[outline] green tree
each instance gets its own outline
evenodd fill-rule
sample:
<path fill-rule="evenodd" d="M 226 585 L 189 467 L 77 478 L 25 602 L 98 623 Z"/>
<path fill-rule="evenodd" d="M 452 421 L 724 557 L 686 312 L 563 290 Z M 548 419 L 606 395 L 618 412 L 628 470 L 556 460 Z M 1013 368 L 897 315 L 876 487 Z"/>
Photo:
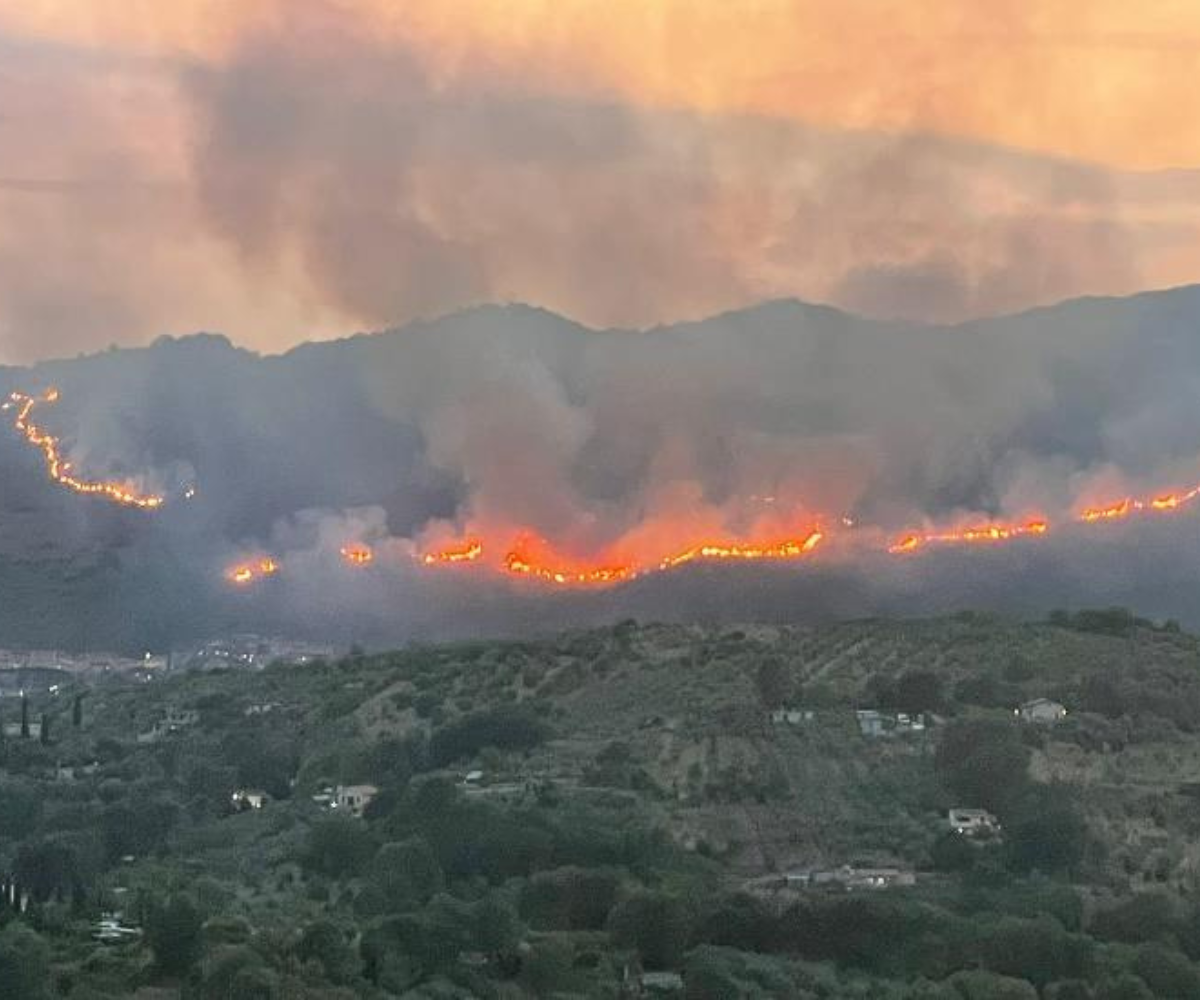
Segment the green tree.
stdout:
<path fill-rule="evenodd" d="M 956 797 L 961 805 L 991 809 L 1003 817 L 1028 786 L 1029 750 L 1022 744 L 1018 730 L 1011 724 L 990 720 L 955 720 L 945 727 L 935 755 L 935 767 L 943 783 Z"/>
<path fill-rule="evenodd" d="M 425 904 L 442 889 L 444 881 L 442 869 L 427 841 L 420 837 L 414 837 L 407 840 L 385 844 L 370 863 L 368 870 L 368 887 L 364 890 L 365 906 L 369 911 L 394 913 L 412 909 Z"/>
<path fill-rule="evenodd" d="M 157 969 L 163 974 L 169 976 L 184 976 L 191 970 L 200 957 L 202 945 L 202 919 L 199 911 L 190 898 L 176 894 L 164 901 L 153 905 L 146 925 L 145 936 L 153 954 Z"/>
<path fill-rule="evenodd" d="M 1037 991 L 1032 985 L 1024 980 L 980 970 L 957 972 L 948 980 L 958 991 L 964 1000 L 1037 1000 L 1038 996 Z"/>
<path fill-rule="evenodd" d="M 644 892 L 633 896 L 614 907 L 608 921 L 609 934 L 617 945 L 636 949 L 644 965 L 652 969 L 669 969 L 679 967 L 690 930 L 688 912 L 683 902 L 676 897 L 660 893 Z"/>
<path fill-rule="evenodd" d="M 770 712 L 785 705 L 792 694 L 792 682 L 790 674 L 784 662 L 777 657 L 768 657 L 759 663 L 755 676 L 755 683 L 761 704 Z"/>
<path fill-rule="evenodd" d="M 1006 828 L 1006 847 L 1010 867 L 1020 872 L 1039 871 L 1047 873 L 1076 870 L 1084 857 L 1088 842 L 1087 826 L 1079 810 L 1062 789 L 1039 787 L 1036 791 L 1025 796 L 1017 810 L 1015 818 L 1010 818 Z"/>
<path fill-rule="evenodd" d="M 1146 984 L 1155 995 L 1163 1000 L 1193 1000 L 1200 997 L 1200 974 L 1192 963 L 1179 951 L 1157 943 L 1140 946 L 1133 964 L 1133 970 Z"/>
<path fill-rule="evenodd" d="M 332 817 L 319 820 L 310 829 L 301 862 L 307 869 L 335 878 L 361 873 L 370 861 L 376 850 L 375 839 L 365 825 L 355 819 L 343 817 Z"/>
<path fill-rule="evenodd" d="M 42 937 L 21 922 L 12 922 L 0 932 L 0 1000 L 40 1000 L 50 996 L 49 983 L 50 949 Z"/>
<path fill-rule="evenodd" d="M 306 927 L 297 946 L 297 955 L 303 961 L 315 961 L 320 964 L 327 979 L 336 985 L 345 985 L 353 981 L 359 970 L 358 957 L 350 944 L 347 932 L 332 921 L 320 920 Z"/>

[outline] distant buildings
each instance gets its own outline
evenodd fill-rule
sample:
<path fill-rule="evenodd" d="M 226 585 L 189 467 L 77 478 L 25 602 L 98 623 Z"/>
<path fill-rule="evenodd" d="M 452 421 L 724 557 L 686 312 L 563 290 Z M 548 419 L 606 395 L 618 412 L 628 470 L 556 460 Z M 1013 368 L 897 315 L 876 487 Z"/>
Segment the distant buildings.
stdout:
<path fill-rule="evenodd" d="M 1051 699 L 1040 697 L 1024 703 L 1015 711 L 1022 722 L 1037 724 L 1055 724 L 1065 719 L 1068 713 L 1066 707 L 1060 703 Z"/>
<path fill-rule="evenodd" d="M 870 738 L 886 737 L 911 733 L 926 731 L 926 718 L 923 713 L 911 714 L 899 712 L 893 713 L 874 710 L 857 710 L 856 716 L 860 730 L 863 736 Z"/>
<path fill-rule="evenodd" d="M 267 792 L 261 790 L 239 789 L 231 794 L 231 804 L 235 811 L 241 812 L 262 810 L 272 799 Z"/>
<path fill-rule="evenodd" d="M 353 816 L 361 817 L 367 807 L 379 793 L 379 789 L 375 785 L 363 784 L 364 785 L 338 786 L 334 790 L 330 807 Z"/>
<path fill-rule="evenodd" d="M 150 743 L 155 742 L 167 736 L 173 735 L 193 726 L 199 721 L 199 713 L 194 710 L 173 708 L 164 713 L 163 717 L 156 721 L 149 731 L 138 734 L 136 738 L 138 743 Z"/>
<path fill-rule="evenodd" d="M 815 716 L 815 711 L 783 708 L 774 710 L 770 714 L 771 723 L 776 724 L 799 725 L 813 720 Z"/>
<path fill-rule="evenodd" d="M 953 832 L 970 837 L 987 837 L 997 835 L 1002 830 L 998 818 L 985 810 L 969 808 L 951 808 L 948 813 L 948 824 Z"/>

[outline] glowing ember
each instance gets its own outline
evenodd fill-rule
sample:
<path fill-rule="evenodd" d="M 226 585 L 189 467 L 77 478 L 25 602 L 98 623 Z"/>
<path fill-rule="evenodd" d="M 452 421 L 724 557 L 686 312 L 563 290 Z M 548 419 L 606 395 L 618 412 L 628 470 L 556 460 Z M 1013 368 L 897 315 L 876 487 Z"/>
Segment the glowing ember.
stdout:
<path fill-rule="evenodd" d="M 460 546 L 425 554 L 421 561 L 427 566 L 472 562 L 481 558 L 483 554 L 483 545 L 479 540 L 469 539 Z"/>
<path fill-rule="evenodd" d="M 914 552 L 929 544 L 971 544 L 1003 542 L 1023 537 L 1044 535 L 1050 530 L 1046 520 L 1036 519 L 1019 525 L 991 524 L 943 532 L 907 533 L 898 538 L 887 550 L 894 555 Z"/>
<path fill-rule="evenodd" d="M 820 531 L 814 530 L 802 539 L 786 540 L 775 545 L 760 546 L 756 545 L 722 545 L 710 544 L 691 548 L 672 556 L 665 557 L 659 564 L 660 569 L 666 570 L 699 560 L 736 560 L 751 561 L 796 559 L 814 550 L 824 537 Z"/>
<path fill-rule="evenodd" d="M 1175 511 L 1195 501 L 1200 495 L 1200 485 L 1189 489 L 1157 495 L 1148 499 L 1138 499 L 1130 497 L 1109 505 L 1085 508 L 1079 515 L 1079 520 L 1090 523 L 1105 521 L 1122 520 L 1136 513 Z"/>
<path fill-rule="evenodd" d="M 365 545 L 357 544 L 344 547 L 340 550 L 342 558 L 349 564 L 356 567 L 365 567 L 373 562 L 374 556 L 372 549 Z"/>
<path fill-rule="evenodd" d="M 648 559 L 643 562 L 618 559 L 608 559 L 582 562 L 558 555 L 546 543 L 527 533 L 522 533 L 510 547 L 497 569 L 513 576 L 528 578 L 560 586 L 602 586 L 626 582 L 650 573 L 667 571 L 695 561 L 727 561 L 788 560 L 801 558 L 814 550 L 823 538 L 822 532 L 814 530 L 803 536 L 773 544 L 713 543 L 693 546 L 657 560 Z M 473 539 L 452 547 L 426 554 L 420 558 L 423 565 L 433 566 L 480 561 L 484 556 L 483 542 Z"/>
<path fill-rule="evenodd" d="M 86 481 L 71 475 L 71 465 L 62 458 L 59 438 L 48 433 L 29 419 L 38 404 L 52 404 L 58 401 L 60 395 L 56 389 L 49 389 L 40 398 L 17 392 L 12 392 L 3 409 L 16 408 L 15 429 L 33 446 L 42 452 L 48 476 L 54 482 L 77 493 L 100 496 L 117 504 L 144 509 L 156 509 L 163 504 L 164 498 L 159 495 L 139 493 L 128 485 L 109 481 Z"/>
<path fill-rule="evenodd" d="M 263 578 L 275 575 L 279 570 L 278 562 L 269 556 L 265 556 L 257 559 L 235 565 L 229 568 L 225 574 L 226 579 L 233 584 L 244 587 L 249 585 Z"/>

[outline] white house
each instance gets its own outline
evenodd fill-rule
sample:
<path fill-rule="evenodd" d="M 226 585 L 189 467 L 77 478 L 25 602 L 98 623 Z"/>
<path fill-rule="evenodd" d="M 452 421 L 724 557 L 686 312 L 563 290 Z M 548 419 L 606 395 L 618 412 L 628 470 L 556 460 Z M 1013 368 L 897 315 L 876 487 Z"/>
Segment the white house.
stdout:
<path fill-rule="evenodd" d="M 1067 710 L 1065 706 L 1058 702 L 1044 697 L 1040 697 L 1024 703 L 1014 712 L 1024 722 L 1042 724 L 1052 724 L 1062 721 L 1067 715 Z"/>
<path fill-rule="evenodd" d="M 335 790 L 331 807 L 355 816 L 361 817 L 366 808 L 379 793 L 379 789 L 375 785 L 363 784 L 365 785 L 338 786 Z"/>
<path fill-rule="evenodd" d="M 266 791 L 249 789 L 239 789 L 231 794 L 231 803 L 236 810 L 241 811 L 261 810 L 270 800 L 270 796 Z"/>
<path fill-rule="evenodd" d="M 797 725 L 814 720 L 814 714 L 813 710 L 805 710 L 780 708 L 772 711 L 770 717 L 773 724 Z"/>
<path fill-rule="evenodd" d="M 998 819 L 991 813 L 981 809 L 961 808 L 951 808 L 948 813 L 948 823 L 951 829 L 956 833 L 971 837 L 992 835 L 998 833 L 1001 828 Z"/>

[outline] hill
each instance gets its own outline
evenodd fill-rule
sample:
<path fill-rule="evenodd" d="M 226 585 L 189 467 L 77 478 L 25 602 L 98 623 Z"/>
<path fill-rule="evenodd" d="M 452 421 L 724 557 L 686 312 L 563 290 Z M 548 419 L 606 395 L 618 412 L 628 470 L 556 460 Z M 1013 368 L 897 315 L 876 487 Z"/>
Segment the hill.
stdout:
<path fill-rule="evenodd" d="M 481 308 L 394 331 L 305 346 L 278 357 L 259 357 L 213 335 L 161 340 L 147 347 L 0 371 L 2 390 L 62 390 L 36 413 L 80 474 L 135 482 L 168 498 L 156 512 L 120 509 L 49 483 L 38 452 L 8 428 L 0 437 L 0 588 L 28 599 L 0 604 L 0 644 L 159 647 L 245 626 L 386 644 L 612 622 L 631 615 L 670 619 L 816 621 L 848 615 L 934 613 L 981 605 L 1026 614 L 1064 603 L 1118 603 L 1196 623 L 1192 516 L 1064 533 L 964 559 L 932 550 L 890 568 L 847 556 L 831 536 L 889 532 L 1042 515 L 1070 525 L 1080 503 L 1192 485 L 1200 467 L 1193 406 L 1200 290 L 1185 288 L 1124 299 L 1087 299 L 1012 317 L 943 328 L 884 324 L 797 302 L 774 302 L 698 322 L 645 330 L 590 330 L 545 311 L 519 306 Z M 741 574 L 690 564 L 662 579 L 566 596 L 504 572 L 504 553 L 524 539 L 542 539 L 550 564 L 594 561 L 610 551 L 654 560 L 702 542 L 790 537 L 817 521 L 830 536 L 813 563 Z M 421 573 L 419 555 L 464 535 L 487 538 L 490 572 Z M 272 585 L 231 592 L 224 575 L 230 564 L 264 551 L 281 567 Z M 338 550 L 348 544 L 371 544 L 379 557 L 368 572 L 348 575 Z"/>
<path fill-rule="evenodd" d="M 20 736 L 17 698 L 0 700 L 5 724 L 0 855 L 30 907 L 0 930 L 0 966 L 46 977 L 62 995 L 115 998 L 153 987 L 200 997 L 617 996 L 637 991 L 639 970 L 667 972 L 645 984 L 668 989 L 682 971 L 688 996 L 939 998 L 1189 996 L 1200 981 L 1196 775 L 1200 757 L 1200 641 L 1177 628 L 1110 609 L 1024 623 L 973 614 L 921 621 L 866 620 L 821 627 L 638 625 L 632 622 L 535 640 L 434 645 L 316 664 L 169 675 L 149 683 L 115 679 L 30 693 L 27 719 L 48 725 L 45 742 Z M 989 809 L 1000 828 L 955 835 L 946 820 L 951 808 Z M 110 909 L 140 938 L 124 944 L 91 942 L 89 929 Z M 1013 709 L 1038 697 L 1062 702 L 1065 719 L 1023 722 Z M 353 795 L 371 800 L 357 818 Z"/>

